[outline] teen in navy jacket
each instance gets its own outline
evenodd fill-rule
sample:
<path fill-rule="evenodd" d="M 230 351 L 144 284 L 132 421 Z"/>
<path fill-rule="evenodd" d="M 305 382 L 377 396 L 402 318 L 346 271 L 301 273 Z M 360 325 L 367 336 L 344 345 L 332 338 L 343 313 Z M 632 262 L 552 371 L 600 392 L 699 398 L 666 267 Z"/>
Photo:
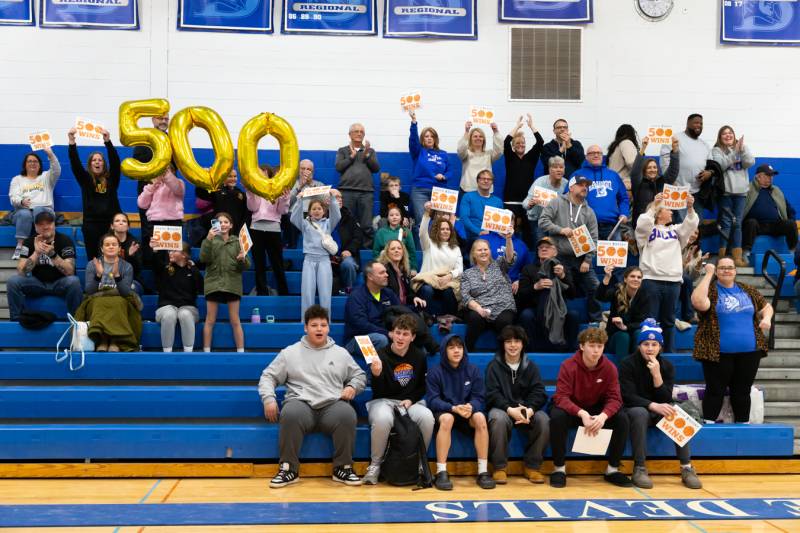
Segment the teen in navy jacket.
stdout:
<path fill-rule="evenodd" d="M 452 490 L 452 484 L 447 474 L 446 464 L 451 442 L 451 434 L 453 428 L 473 437 L 478 461 L 478 472 L 477 483 L 481 488 L 490 489 L 495 487 L 495 483 L 488 471 L 488 449 L 489 439 L 487 422 L 483 413 L 484 405 L 484 379 L 477 367 L 469 363 L 467 350 L 462 339 L 456 335 L 448 335 L 442 340 L 440 349 L 441 360 L 439 365 L 435 365 L 428 369 L 426 381 L 427 388 L 426 403 L 433 413 L 438 426 L 436 441 L 437 471 L 434 483 L 438 490 Z"/>

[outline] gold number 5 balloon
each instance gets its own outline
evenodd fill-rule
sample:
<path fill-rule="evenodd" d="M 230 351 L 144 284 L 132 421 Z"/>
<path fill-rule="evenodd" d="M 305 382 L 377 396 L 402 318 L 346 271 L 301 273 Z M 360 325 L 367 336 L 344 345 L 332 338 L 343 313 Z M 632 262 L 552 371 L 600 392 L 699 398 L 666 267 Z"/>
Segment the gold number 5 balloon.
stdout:
<path fill-rule="evenodd" d="M 170 108 L 169 102 L 164 99 L 150 99 L 146 100 L 128 101 L 120 105 L 119 114 L 120 140 L 124 146 L 148 146 L 152 151 L 152 157 L 149 162 L 143 163 L 132 158 L 126 158 L 121 165 L 121 169 L 124 174 L 134 179 L 148 181 L 162 174 L 170 163 L 172 156 L 172 148 L 169 137 L 163 132 L 155 128 L 140 128 L 137 121 L 143 117 L 151 117 L 168 115 Z"/>
<path fill-rule="evenodd" d="M 216 191 L 221 187 L 233 167 L 233 144 L 229 133 L 219 114 L 207 107 L 189 107 L 178 112 L 171 121 L 169 129 L 169 135 L 176 157 L 176 163 L 183 176 L 194 185 L 211 191 Z M 216 159 L 210 169 L 204 169 L 197 163 L 189 143 L 188 133 L 195 125 L 204 129 L 209 133 Z"/>
<path fill-rule="evenodd" d="M 269 113 L 262 113 L 252 118 L 243 127 L 238 138 L 238 164 L 243 183 L 249 190 L 270 201 L 274 201 L 293 185 L 298 172 L 299 160 L 299 148 L 294 130 L 282 117 Z M 280 149 L 280 167 L 272 179 L 264 177 L 259 167 L 258 156 L 258 141 L 266 135 L 270 135 L 278 141 Z"/>

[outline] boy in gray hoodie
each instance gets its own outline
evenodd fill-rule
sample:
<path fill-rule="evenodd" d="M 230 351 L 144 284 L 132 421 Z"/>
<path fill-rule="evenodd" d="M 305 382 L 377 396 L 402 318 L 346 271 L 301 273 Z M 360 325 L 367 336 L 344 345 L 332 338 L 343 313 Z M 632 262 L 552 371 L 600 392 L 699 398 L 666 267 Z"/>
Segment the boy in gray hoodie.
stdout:
<path fill-rule="evenodd" d="M 355 440 L 357 417 L 350 401 L 366 387 L 366 375 L 346 350 L 338 346 L 328 335 L 330 329 L 327 309 L 314 304 L 306 310 L 304 317 L 306 335 L 298 342 L 282 350 L 262 373 L 258 388 L 267 421 L 280 423 L 279 449 L 280 469 L 270 484 L 270 488 L 280 488 L 299 481 L 299 453 L 305 433 L 321 432 L 332 435 L 334 450 L 332 480 L 349 485 L 360 485 L 361 481 L 352 469 L 352 454 Z M 286 390 L 282 408 L 279 411 L 275 387 L 286 384 Z"/>

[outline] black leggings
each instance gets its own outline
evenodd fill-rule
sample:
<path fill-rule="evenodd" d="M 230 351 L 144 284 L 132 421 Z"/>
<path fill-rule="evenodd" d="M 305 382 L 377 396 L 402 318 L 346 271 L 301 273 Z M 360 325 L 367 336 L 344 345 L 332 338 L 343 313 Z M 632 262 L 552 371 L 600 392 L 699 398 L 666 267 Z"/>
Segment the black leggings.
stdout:
<path fill-rule="evenodd" d="M 494 321 L 488 321 L 476 312 L 468 309 L 466 317 L 467 332 L 465 342 L 468 351 L 473 351 L 476 343 L 480 336 L 487 327 L 491 327 L 497 336 L 505 326 L 513 324 L 515 317 L 515 313 L 510 310 L 503 310 Z"/>
<path fill-rule="evenodd" d="M 99 256 L 98 252 L 101 237 L 110 231 L 111 220 L 106 221 L 84 221 L 82 225 L 83 238 L 88 260 L 91 260 Z"/>
<path fill-rule="evenodd" d="M 713 421 L 717 419 L 721 409 L 725 392 L 728 388 L 735 423 L 745 423 L 749 421 L 751 404 L 750 393 L 760 363 L 761 351 L 740 353 L 720 353 L 719 362 L 702 361 L 706 387 L 702 405 L 704 419 Z"/>
<path fill-rule="evenodd" d="M 255 277 L 257 296 L 269 296 L 266 278 L 266 256 L 268 256 L 270 264 L 275 275 L 279 295 L 284 296 L 289 294 L 283 262 L 283 244 L 280 231 L 263 231 L 250 229 L 250 233 L 253 240 L 253 254 L 255 269 Z"/>

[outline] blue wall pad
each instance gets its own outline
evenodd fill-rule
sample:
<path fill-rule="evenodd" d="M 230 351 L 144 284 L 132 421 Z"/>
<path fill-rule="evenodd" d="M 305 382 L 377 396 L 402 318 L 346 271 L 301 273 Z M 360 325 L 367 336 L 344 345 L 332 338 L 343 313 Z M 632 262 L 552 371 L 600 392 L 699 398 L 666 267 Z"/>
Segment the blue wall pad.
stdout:
<path fill-rule="evenodd" d="M 335 502 L 160 504 L 25 505 L 0 507 L 0 527 L 197 526 L 216 525 L 356 524 L 468 522 L 503 522 L 516 521 L 533 522 L 615 520 L 758 520 L 797 519 L 796 499 L 787 497 L 758 499 L 680 499 L 658 500 L 634 499 L 562 500 L 494 500 Z"/>

